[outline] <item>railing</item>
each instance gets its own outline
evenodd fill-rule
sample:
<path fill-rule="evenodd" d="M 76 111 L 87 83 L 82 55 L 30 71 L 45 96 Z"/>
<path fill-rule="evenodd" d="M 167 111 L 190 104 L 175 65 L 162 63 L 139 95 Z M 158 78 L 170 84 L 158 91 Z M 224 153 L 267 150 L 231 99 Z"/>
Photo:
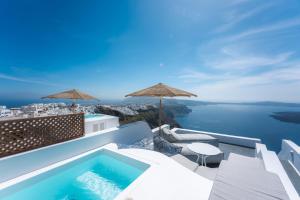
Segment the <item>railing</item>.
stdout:
<path fill-rule="evenodd" d="M 300 173 L 300 146 L 297 145 L 297 144 L 290 140 L 282 140 L 281 150 L 278 155 L 281 160 L 285 160 L 290 162 L 297 171 L 297 173 Z"/>
<path fill-rule="evenodd" d="M 58 143 L 80 137 L 84 135 L 84 116 L 83 112 L 78 114 L 73 114 L 53 116 L 31 118 L 17 119 L 12 120 L 0 121 L 0 157 L 2 157 L 26 151 Z"/>

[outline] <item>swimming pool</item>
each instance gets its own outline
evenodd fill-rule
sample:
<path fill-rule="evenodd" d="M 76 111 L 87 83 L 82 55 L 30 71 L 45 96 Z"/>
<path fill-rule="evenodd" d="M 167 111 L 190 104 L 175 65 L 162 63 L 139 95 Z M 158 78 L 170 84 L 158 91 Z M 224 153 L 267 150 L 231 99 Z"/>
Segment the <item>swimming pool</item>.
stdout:
<path fill-rule="evenodd" d="M 79 200 L 83 199 L 94 200 L 112 200 L 127 187 L 145 171 L 149 168 L 148 164 L 136 160 L 105 149 L 103 149 L 91 154 L 41 174 L 9 187 L 0 192 L 0 199 L 5 200 L 41 200 Z"/>
<path fill-rule="evenodd" d="M 86 114 L 84 115 L 85 119 L 89 119 L 98 117 L 105 116 L 102 114 Z"/>

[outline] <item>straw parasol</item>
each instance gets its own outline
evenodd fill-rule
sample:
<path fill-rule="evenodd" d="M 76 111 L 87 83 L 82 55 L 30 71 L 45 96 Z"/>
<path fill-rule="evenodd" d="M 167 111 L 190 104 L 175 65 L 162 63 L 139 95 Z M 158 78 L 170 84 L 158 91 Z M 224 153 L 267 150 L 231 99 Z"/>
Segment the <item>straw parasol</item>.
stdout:
<path fill-rule="evenodd" d="M 162 107 L 162 98 L 165 97 L 172 97 L 179 96 L 186 97 L 190 97 L 192 96 L 197 97 L 197 95 L 191 93 L 183 90 L 177 89 L 161 83 L 159 83 L 155 85 L 133 93 L 127 95 L 124 97 L 133 96 L 133 97 L 142 96 L 158 97 L 160 98 L 159 117 L 159 132 L 161 132 L 161 125 Z"/>
<path fill-rule="evenodd" d="M 93 99 L 97 100 L 98 99 L 90 95 L 84 93 L 78 90 L 74 89 L 71 90 L 65 91 L 58 93 L 57 93 L 43 97 L 41 98 L 44 99 L 72 99 L 73 101 L 80 100 L 93 100 Z M 72 103 L 75 104 L 75 102 Z"/>
<path fill-rule="evenodd" d="M 78 90 L 74 89 L 72 90 L 70 90 L 54 94 L 43 97 L 41 98 L 44 99 L 48 98 L 53 99 L 71 99 L 75 100 L 79 99 L 83 100 L 87 100 L 98 99 L 94 97 L 84 93 Z"/>

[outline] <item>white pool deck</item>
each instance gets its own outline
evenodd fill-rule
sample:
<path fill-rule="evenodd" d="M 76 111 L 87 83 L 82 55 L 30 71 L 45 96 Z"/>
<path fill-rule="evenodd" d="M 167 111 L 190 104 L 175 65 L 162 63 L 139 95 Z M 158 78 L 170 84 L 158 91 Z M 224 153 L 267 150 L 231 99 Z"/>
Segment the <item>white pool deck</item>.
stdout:
<path fill-rule="evenodd" d="M 181 199 L 197 200 L 208 199 L 213 183 L 213 182 L 203 177 L 196 175 L 192 172 L 168 157 L 160 153 L 152 151 L 140 149 L 121 149 L 119 150 L 116 144 L 111 143 L 102 147 L 84 153 L 48 166 L 23 175 L 7 181 L 0 183 L 0 191 L 6 188 L 58 167 L 95 152 L 103 149 L 107 149 L 128 157 L 130 157 L 150 165 L 150 167 L 139 177 L 115 198 L 117 200 L 143 199 L 147 200 L 160 199 L 164 199 L 183 200 Z M 183 187 L 183 185 L 189 185 L 189 187 Z"/>
<path fill-rule="evenodd" d="M 49 170 L 67 163 L 103 148 L 106 148 L 117 153 L 133 158 L 150 165 L 148 169 L 122 192 L 116 198 L 116 200 L 197 200 L 208 200 L 213 186 L 214 177 L 219 167 L 207 167 L 197 166 L 196 171 L 190 170 L 185 163 L 163 154 L 155 151 L 147 150 L 144 148 L 136 148 L 135 144 L 143 140 L 148 137 L 152 137 L 155 130 L 151 130 L 145 122 L 137 122 L 130 124 L 112 128 L 96 132 L 77 139 L 10 156 L 0 159 L 0 190 Z M 225 153 L 225 160 L 231 152 L 250 157 L 256 157 L 262 159 L 266 170 L 278 175 L 284 186 L 288 195 L 291 200 L 299 200 L 299 196 L 288 177 L 277 156 L 274 152 L 267 150 L 266 146 L 257 139 L 210 133 L 219 138 L 220 142 L 219 148 Z M 249 145 L 245 147 L 238 146 L 238 144 Z"/>
<path fill-rule="evenodd" d="M 175 161 L 164 155 L 160 153 L 152 151 L 139 149 L 122 149 L 117 152 L 151 164 L 151 166 L 143 175 L 142 179 L 139 179 L 135 182 L 133 187 L 129 187 L 126 192 L 121 194 L 116 200 L 127 199 L 143 199 L 147 200 L 160 199 L 166 199 L 181 200 L 185 199 L 192 200 L 201 200 L 208 199 L 212 188 L 213 182 L 203 177 L 196 175 L 192 172 L 181 165 Z"/>

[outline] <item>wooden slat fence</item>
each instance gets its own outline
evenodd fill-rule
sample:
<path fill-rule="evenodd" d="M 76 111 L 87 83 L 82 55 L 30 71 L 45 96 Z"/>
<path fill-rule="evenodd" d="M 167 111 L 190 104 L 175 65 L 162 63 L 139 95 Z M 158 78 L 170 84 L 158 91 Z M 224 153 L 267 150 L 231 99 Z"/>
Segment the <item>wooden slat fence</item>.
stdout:
<path fill-rule="evenodd" d="M 10 120 L 0 121 L 0 157 L 2 157 L 26 151 L 49 145 L 58 143 L 80 137 L 84 135 L 84 116 L 83 112 L 78 114 L 73 114 L 53 116 L 31 118 L 17 119 Z"/>

